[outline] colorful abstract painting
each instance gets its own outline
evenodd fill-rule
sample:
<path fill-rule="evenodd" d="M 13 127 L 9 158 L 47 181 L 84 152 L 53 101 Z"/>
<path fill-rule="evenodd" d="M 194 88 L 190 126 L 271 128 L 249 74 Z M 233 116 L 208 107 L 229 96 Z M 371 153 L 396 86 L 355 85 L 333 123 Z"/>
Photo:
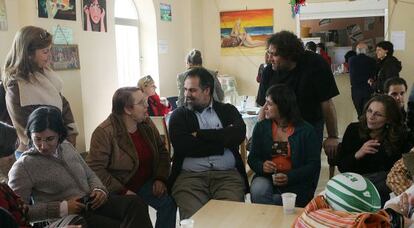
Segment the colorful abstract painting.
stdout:
<path fill-rule="evenodd" d="M 273 33 L 273 9 L 258 9 L 256 10 L 228 11 L 224 12 L 220 12 L 220 23 L 221 45 L 221 55 L 263 55 L 266 45 L 266 41 Z"/>
<path fill-rule="evenodd" d="M 71 20 L 76 21 L 76 1 L 74 0 L 38 0 L 38 16 L 41 18 L 49 18 L 67 20 Z"/>

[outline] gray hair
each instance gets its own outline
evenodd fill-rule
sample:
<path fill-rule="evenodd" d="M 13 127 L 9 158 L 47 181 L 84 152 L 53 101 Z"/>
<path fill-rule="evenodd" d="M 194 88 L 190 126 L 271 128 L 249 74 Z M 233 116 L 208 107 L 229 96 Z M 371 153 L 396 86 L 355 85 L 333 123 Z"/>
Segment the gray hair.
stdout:
<path fill-rule="evenodd" d="M 197 65 L 201 66 L 202 64 L 202 60 L 201 53 L 200 51 L 196 49 L 193 49 L 187 54 L 186 59 L 187 63 L 192 66 Z"/>

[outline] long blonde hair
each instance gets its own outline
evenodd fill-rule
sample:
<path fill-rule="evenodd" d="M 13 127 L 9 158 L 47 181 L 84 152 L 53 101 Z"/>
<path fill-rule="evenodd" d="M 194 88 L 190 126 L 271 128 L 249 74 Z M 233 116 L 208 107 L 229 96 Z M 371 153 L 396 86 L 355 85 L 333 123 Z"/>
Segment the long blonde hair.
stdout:
<path fill-rule="evenodd" d="M 42 72 L 43 70 L 38 67 L 33 60 L 36 50 L 42 49 L 47 47 L 51 45 L 52 41 L 52 35 L 45 30 L 41 28 L 33 26 L 25 26 L 19 30 L 16 34 L 11 48 L 6 58 L 2 79 L 6 86 L 11 79 L 22 79 L 28 81 L 31 73 L 38 71 Z"/>

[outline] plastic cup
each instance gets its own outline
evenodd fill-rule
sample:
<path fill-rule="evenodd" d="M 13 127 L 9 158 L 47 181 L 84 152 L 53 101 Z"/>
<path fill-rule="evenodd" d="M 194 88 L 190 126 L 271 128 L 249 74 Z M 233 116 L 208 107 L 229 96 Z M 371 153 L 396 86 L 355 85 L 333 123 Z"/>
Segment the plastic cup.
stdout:
<path fill-rule="evenodd" d="M 296 194 L 294 193 L 284 193 L 280 196 L 282 196 L 283 209 L 285 214 L 293 214 L 295 212 L 295 208 Z"/>
<path fill-rule="evenodd" d="M 181 228 L 193 228 L 194 226 L 194 220 L 192 219 L 183 219 L 185 220 L 181 220 L 180 223 Z"/>

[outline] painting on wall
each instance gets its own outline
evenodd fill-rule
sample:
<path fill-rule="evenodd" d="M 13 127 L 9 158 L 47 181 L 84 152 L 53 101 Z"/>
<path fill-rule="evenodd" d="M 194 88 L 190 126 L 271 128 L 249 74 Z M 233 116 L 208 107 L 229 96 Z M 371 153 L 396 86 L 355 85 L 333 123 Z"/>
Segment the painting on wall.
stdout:
<path fill-rule="evenodd" d="M 106 6 L 106 0 L 82 0 L 83 18 L 83 26 L 85 31 L 102 32 L 107 32 Z"/>
<path fill-rule="evenodd" d="M 264 55 L 264 51 L 266 46 L 266 41 L 273 33 L 273 9 L 258 9 L 256 10 L 228 11 L 224 12 L 220 12 L 220 22 L 221 44 L 221 55 Z"/>
<path fill-rule="evenodd" d="M 71 20 L 76 21 L 76 0 L 38 0 L 38 16 L 41 18 L 49 18 L 67 20 Z"/>
<path fill-rule="evenodd" d="M 56 71 L 61 70 L 69 70 L 80 69 L 80 63 L 78 51 L 78 45 L 52 45 L 51 50 L 51 57 L 52 55 L 51 64 L 51 68 Z"/>
<path fill-rule="evenodd" d="M 162 21 L 171 21 L 172 19 L 171 6 L 170 4 L 160 3 L 160 16 Z"/>
<path fill-rule="evenodd" d="M 0 31 L 4 31 L 7 30 L 8 26 L 7 25 L 7 14 L 6 9 L 5 0 L 0 0 Z"/>

